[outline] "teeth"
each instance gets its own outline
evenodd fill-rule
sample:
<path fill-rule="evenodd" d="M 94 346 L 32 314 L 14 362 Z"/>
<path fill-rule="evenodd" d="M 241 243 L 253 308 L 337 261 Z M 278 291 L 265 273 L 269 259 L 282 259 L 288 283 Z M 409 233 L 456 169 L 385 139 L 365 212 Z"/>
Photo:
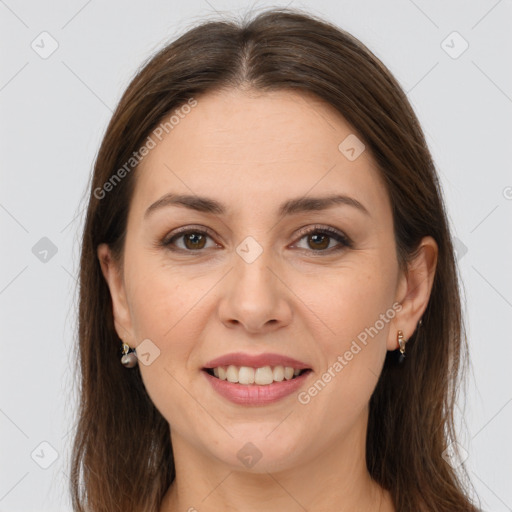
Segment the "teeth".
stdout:
<path fill-rule="evenodd" d="M 289 380 L 299 375 L 302 370 L 289 367 L 284 367 L 280 365 L 274 367 L 266 366 L 258 368 L 246 367 L 247 366 L 238 367 L 234 365 L 230 365 L 226 367 L 221 366 L 213 369 L 213 374 L 221 380 L 226 380 L 233 383 L 237 383 L 245 385 L 253 384 L 262 385 L 268 385 L 274 382 L 280 382 L 284 380 Z"/>
<path fill-rule="evenodd" d="M 262 385 L 267 385 L 273 383 L 273 369 L 269 366 L 264 366 L 266 367 L 257 368 L 254 373 L 255 377 L 255 384 Z M 244 368 L 241 366 L 240 372 L 241 374 Z"/>
<path fill-rule="evenodd" d="M 284 367 L 282 366 L 276 366 L 273 370 L 273 380 L 279 382 L 283 381 L 284 379 Z"/>
<path fill-rule="evenodd" d="M 241 367 L 238 373 L 238 382 L 241 384 L 251 384 L 255 382 L 255 378 L 256 378 L 254 369 L 249 367 Z M 259 382 L 256 383 L 259 384 Z"/>
<path fill-rule="evenodd" d="M 239 374 L 238 370 L 235 366 L 231 365 L 227 367 L 226 376 L 227 381 L 234 383 L 237 383 L 238 381 Z"/>

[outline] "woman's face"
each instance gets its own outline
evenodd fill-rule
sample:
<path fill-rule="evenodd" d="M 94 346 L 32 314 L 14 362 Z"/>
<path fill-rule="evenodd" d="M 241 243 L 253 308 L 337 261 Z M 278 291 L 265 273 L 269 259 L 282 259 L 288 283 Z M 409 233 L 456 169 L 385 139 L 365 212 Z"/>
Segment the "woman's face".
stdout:
<path fill-rule="evenodd" d="M 116 327 L 121 338 L 137 349 L 141 374 L 152 401 L 169 423 L 174 447 L 235 467 L 253 467 L 257 473 L 300 465 L 334 447 L 364 442 L 368 402 L 377 382 L 387 350 L 397 349 L 396 329 L 411 335 L 416 321 L 398 304 L 406 297 L 407 283 L 398 269 L 390 201 L 371 157 L 342 116 L 314 96 L 290 92 L 254 93 L 231 91 L 197 97 L 197 103 L 150 151 L 137 170 L 136 188 L 130 207 L 124 253 L 124 270 L 120 279 L 103 267 L 112 294 Z M 293 379 L 279 366 L 310 370 Z M 185 201 L 172 203 L 167 194 L 191 196 Z M 99 246 L 99 258 L 108 262 L 108 247 Z M 205 371 L 208 366 L 223 366 L 216 371 L 223 380 Z M 336 195 L 346 198 L 324 203 L 321 199 Z M 229 382 L 238 379 L 247 383 L 256 378 L 259 385 Z M 217 364 L 209 362 L 227 356 Z"/>

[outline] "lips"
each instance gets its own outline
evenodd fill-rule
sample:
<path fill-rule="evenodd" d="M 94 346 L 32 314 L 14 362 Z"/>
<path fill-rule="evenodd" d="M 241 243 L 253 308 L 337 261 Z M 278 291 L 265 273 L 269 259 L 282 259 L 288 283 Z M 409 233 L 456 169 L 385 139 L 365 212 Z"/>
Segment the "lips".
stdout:
<path fill-rule="evenodd" d="M 311 367 L 305 363 L 296 359 L 283 355 L 272 353 L 266 353 L 258 355 L 251 355 L 238 352 L 225 355 L 212 360 L 206 363 L 203 369 L 211 369 L 222 366 L 229 366 L 231 365 L 239 367 L 245 366 L 246 367 L 258 368 L 268 366 L 274 367 L 277 366 L 290 367 L 301 370 L 307 369 L 311 369 Z"/>
<path fill-rule="evenodd" d="M 238 405 L 266 405 L 284 398 L 300 388 L 313 371 L 306 363 L 284 355 L 268 353 L 257 355 L 252 355 L 240 353 L 231 353 L 209 361 L 202 370 L 207 380 L 216 392 L 225 398 Z"/>

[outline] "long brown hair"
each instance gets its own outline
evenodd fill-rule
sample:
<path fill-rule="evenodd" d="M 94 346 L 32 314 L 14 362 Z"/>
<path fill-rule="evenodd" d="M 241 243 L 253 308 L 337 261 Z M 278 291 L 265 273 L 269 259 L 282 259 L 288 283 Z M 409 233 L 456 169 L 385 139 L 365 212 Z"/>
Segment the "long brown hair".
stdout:
<path fill-rule="evenodd" d="M 455 439 L 454 408 L 467 359 L 467 347 L 454 251 L 436 170 L 417 119 L 402 89 L 381 61 L 357 39 L 334 25 L 299 9 L 270 9 L 249 20 L 209 20 L 190 30 L 158 52 L 138 72 L 121 99 L 106 130 L 94 167 L 81 248 L 79 291 L 79 350 L 78 371 L 80 400 L 71 461 L 71 494 L 75 512 L 158 511 L 163 496 L 176 475 L 168 424 L 147 395 L 138 367 L 128 371 L 120 364 L 121 342 L 114 327 L 110 294 L 96 255 L 98 244 L 107 242 L 121 265 L 127 220 L 137 170 L 125 166 L 165 116 L 207 91 L 246 87 L 262 91 L 291 90 L 313 93 L 339 111 L 358 133 L 377 163 L 391 201 L 397 254 L 401 266 L 404 270 L 423 236 L 431 235 L 439 247 L 437 267 L 430 299 L 420 326 L 408 342 L 406 364 L 397 366 L 390 351 L 371 400 L 367 438 L 366 462 L 370 475 L 391 493 L 397 511 L 475 511 L 468 494 L 466 470 L 456 471 L 445 454 Z"/>

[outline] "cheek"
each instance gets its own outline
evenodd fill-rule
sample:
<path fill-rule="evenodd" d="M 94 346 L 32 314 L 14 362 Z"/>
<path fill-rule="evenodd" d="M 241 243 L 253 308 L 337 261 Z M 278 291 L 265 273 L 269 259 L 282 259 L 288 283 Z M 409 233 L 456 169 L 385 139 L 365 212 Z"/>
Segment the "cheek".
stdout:
<path fill-rule="evenodd" d="M 162 264 L 161 259 L 140 256 L 139 260 L 133 257 L 129 281 L 127 279 L 127 292 L 130 299 L 130 314 L 135 335 L 138 341 L 148 338 L 157 346 L 160 353 L 155 365 L 155 370 L 161 370 L 164 384 L 159 384 L 155 377 L 151 377 L 156 386 L 166 387 L 171 373 L 182 381 L 187 372 L 196 371 L 199 363 L 190 356 L 196 353 L 205 328 L 206 323 L 211 316 L 211 311 L 207 309 L 209 292 L 214 292 L 214 286 L 218 278 L 212 273 L 185 272 L 177 265 Z M 141 371 L 146 370 L 142 366 Z"/>
<path fill-rule="evenodd" d="M 175 332 L 190 321 L 189 315 L 194 315 L 194 311 L 208 287 L 207 283 L 183 273 L 178 265 L 171 266 L 162 263 L 160 259 L 147 257 L 132 258 L 130 277 L 127 283 L 127 293 L 130 300 L 130 311 L 133 327 L 138 337 L 149 337 L 164 348 L 168 340 L 175 337 Z"/>
<path fill-rule="evenodd" d="M 337 279 L 326 280 L 330 285 L 310 284 L 304 301 L 310 309 L 322 319 L 322 324 L 314 338 L 323 357 L 324 367 L 320 369 L 318 378 L 309 389 L 303 401 L 310 401 L 313 409 L 321 411 L 326 421 L 334 420 L 341 410 L 348 417 L 357 415 L 368 401 L 376 385 L 386 354 L 386 342 L 391 322 L 397 312 L 393 306 L 393 281 L 384 277 L 392 274 L 376 267 L 371 269 L 345 269 L 337 275 Z M 314 322 L 314 315 L 310 314 L 311 321 Z"/>
<path fill-rule="evenodd" d="M 195 283 L 173 271 L 147 265 L 139 267 L 139 271 L 132 274 L 130 307 L 134 331 L 139 342 L 144 339 L 150 339 L 157 348 L 158 356 L 150 365 L 139 364 L 142 379 L 147 392 L 155 406 L 169 423 L 176 427 L 178 431 L 186 432 L 190 425 L 204 423 L 204 413 L 191 395 L 190 380 L 199 371 L 197 360 L 192 357 L 204 330 L 204 319 L 208 317 L 204 309 L 205 302 L 200 300 L 211 287 L 197 281 Z"/>
<path fill-rule="evenodd" d="M 316 317 L 322 323 L 321 338 L 325 343 L 325 353 L 330 355 L 349 348 L 351 340 L 358 338 L 364 341 L 364 333 L 378 322 L 378 331 L 384 337 L 389 323 L 379 322 L 382 314 L 386 314 L 393 304 L 394 292 L 393 280 L 388 277 L 392 274 L 366 258 L 366 263 L 348 266 L 326 275 L 319 275 L 317 279 L 305 278 L 301 287 L 300 298 L 309 310 L 308 316 L 312 321 Z"/>

